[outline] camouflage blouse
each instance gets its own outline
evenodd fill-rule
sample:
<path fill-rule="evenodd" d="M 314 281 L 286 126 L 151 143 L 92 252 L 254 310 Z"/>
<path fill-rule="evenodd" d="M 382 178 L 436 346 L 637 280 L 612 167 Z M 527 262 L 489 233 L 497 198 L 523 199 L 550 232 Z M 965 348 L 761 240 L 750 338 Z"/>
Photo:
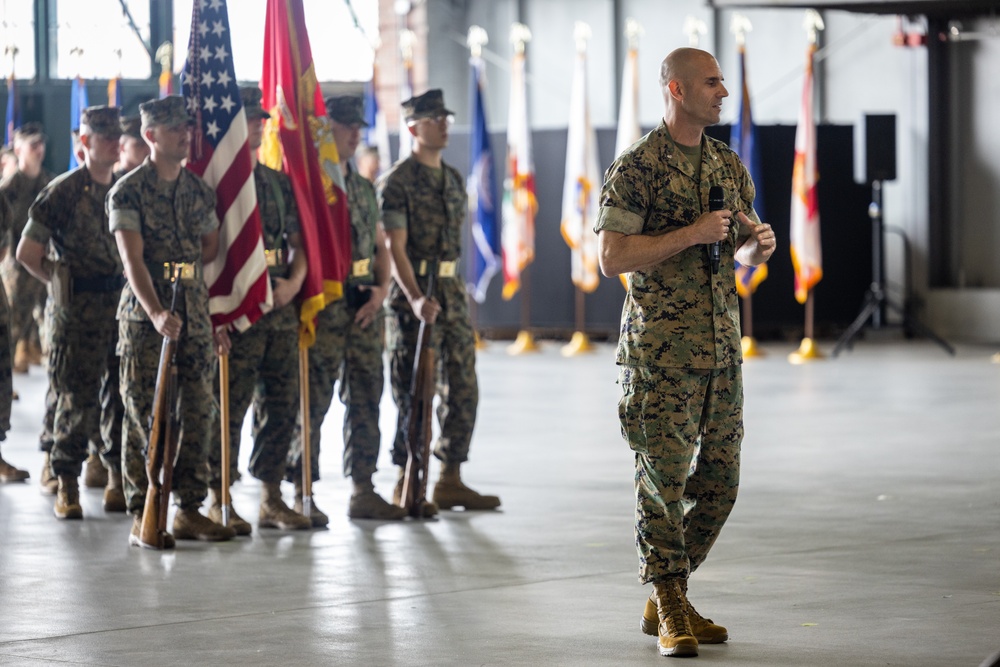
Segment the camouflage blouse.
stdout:
<path fill-rule="evenodd" d="M 160 180 L 152 162 L 147 158 L 143 164 L 120 179 L 110 191 L 106 201 L 111 231 L 128 230 L 140 232 L 143 240 L 143 258 L 150 271 L 161 304 L 168 308 L 171 300 L 171 285 L 161 272 L 163 262 L 197 264 L 199 273 L 198 279 L 184 281 L 184 302 L 178 309 L 184 320 L 188 335 L 204 336 L 212 334 L 208 306 L 208 290 L 201 273 L 202 237 L 217 230 L 220 225 L 215 211 L 216 197 L 213 189 L 187 169 L 181 169 L 179 178 L 172 183 Z M 127 321 L 145 321 L 149 318 L 130 285 L 126 284 L 119 303 L 117 319 Z"/>
<path fill-rule="evenodd" d="M 113 184 L 104 185 L 94 182 L 87 168 L 81 166 L 54 179 L 44 188 L 29 210 L 29 220 L 21 235 L 43 245 L 52 242 L 56 258 L 65 262 L 74 278 L 97 278 L 121 275 L 123 266 L 113 234 L 109 231 L 105 203 L 106 196 Z"/>
<path fill-rule="evenodd" d="M 438 261 L 456 261 L 460 258 L 462 231 L 467 212 L 468 200 L 463 177 L 455 168 L 443 163 L 441 174 L 436 174 L 434 169 L 421 164 L 412 156 L 397 163 L 379 179 L 377 190 L 384 228 L 388 231 L 403 229 L 407 231 L 407 253 L 416 273 L 421 260 Z M 436 280 L 435 296 L 446 312 L 459 313 L 467 309 L 466 292 L 459 274 L 454 278 Z M 409 308 L 401 289 L 393 280 L 389 295 L 389 302 L 392 308 Z M 421 289 L 426 289 L 428 277 L 417 275 L 417 281 Z"/>
<path fill-rule="evenodd" d="M 721 368 L 742 363 L 740 324 L 733 259 L 735 248 L 749 236 L 739 224 L 732 224 L 729 237 L 721 243 L 722 260 L 718 274 L 712 275 L 706 245 L 692 246 L 654 267 L 631 273 L 623 310 L 617 357 L 618 364 L 702 369 Z M 726 209 L 742 212 L 756 224 L 760 221 L 752 207 L 755 191 L 751 178 L 735 153 L 724 144 L 707 136 L 703 136 L 700 180 L 696 180 L 697 171 L 672 141 L 664 122 L 620 155 L 606 172 L 595 231 L 607 230 L 626 234 L 661 235 L 691 224 L 708 208 L 708 193 L 713 184 L 724 188 Z"/>

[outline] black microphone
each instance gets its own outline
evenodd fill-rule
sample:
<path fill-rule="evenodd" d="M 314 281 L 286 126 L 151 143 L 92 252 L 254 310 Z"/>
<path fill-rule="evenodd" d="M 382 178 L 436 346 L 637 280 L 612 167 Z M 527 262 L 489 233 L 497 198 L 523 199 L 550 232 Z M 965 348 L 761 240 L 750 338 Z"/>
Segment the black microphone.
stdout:
<path fill-rule="evenodd" d="M 709 198 L 709 211 L 723 210 L 725 206 L 724 197 L 725 195 L 722 186 L 715 185 L 710 187 Z M 720 241 L 716 241 L 709 246 L 709 255 L 712 273 L 717 274 L 719 269 L 720 263 L 721 250 Z"/>

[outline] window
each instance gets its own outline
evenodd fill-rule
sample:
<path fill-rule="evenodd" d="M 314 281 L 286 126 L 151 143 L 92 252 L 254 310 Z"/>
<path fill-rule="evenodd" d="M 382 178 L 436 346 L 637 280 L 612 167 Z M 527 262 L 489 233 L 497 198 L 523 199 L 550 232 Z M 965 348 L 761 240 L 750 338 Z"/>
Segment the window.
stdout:
<path fill-rule="evenodd" d="M 34 13 L 33 3 L 22 0 L 1 0 L 0 7 L 2 14 L 0 25 L 0 37 L 2 41 L 3 63 L 2 72 L 5 77 L 10 75 L 12 67 L 11 49 L 16 48 L 17 52 L 13 62 L 14 73 L 18 79 L 31 79 L 35 77 Z"/>
<path fill-rule="evenodd" d="M 119 75 L 124 78 L 143 79 L 150 77 L 150 60 L 146 47 L 150 37 L 150 0 L 125 0 L 125 5 L 140 34 L 136 34 L 119 0 L 57 0 L 55 17 L 57 58 L 55 77 L 64 79 L 79 76 L 89 79 L 109 79 Z"/>
<path fill-rule="evenodd" d="M 346 0 L 303 0 L 306 23 L 310 30 L 309 39 L 317 75 L 319 81 L 366 81 L 371 79 L 374 54 L 372 45 L 378 34 L 378 0 L 349 0 L 365 33 L 355 27 Z M 232 41 L 233 60 L 237 79 L 245 81 L 258 81 L 262 72 L 264 31 L 266 18 L 266 0 L 230 0 L 228 4 Z M 183 69 L 190 30 L 192 0 L 174 0 L 174 71 L 179 72 Z"/>

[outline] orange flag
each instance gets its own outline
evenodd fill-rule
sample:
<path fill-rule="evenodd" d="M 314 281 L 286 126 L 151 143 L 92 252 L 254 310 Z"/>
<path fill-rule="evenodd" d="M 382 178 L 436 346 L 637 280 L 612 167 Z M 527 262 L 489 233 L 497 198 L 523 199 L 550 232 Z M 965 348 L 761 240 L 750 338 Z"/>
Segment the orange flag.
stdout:
<path fill-rule="evenodd" d="M 267 0 L 264 46 L 264 62 L 261 84 L 264 106 L 273 116 L 266 123 L 260 161 L 271 167 L 284 170 L 291 180 L 298 208 L 303 246 L 308 260 L 308 273 L 299 296 L 302 302 L 300 314 L 300 346 L 310 347 L 315 339 L 315 316 L 327 304 L 340 298 L 350 264 L 350 228 L 344 182 L 330 124 L 315 73 L 304 16 L 302 0 Z"/>

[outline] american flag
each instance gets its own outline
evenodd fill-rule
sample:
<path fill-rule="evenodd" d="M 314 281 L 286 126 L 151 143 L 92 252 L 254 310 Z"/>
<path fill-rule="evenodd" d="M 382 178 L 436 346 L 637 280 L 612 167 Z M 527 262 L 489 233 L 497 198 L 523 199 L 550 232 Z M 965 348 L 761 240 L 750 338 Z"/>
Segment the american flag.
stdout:
<path fill-rule="evenodd" d="M 272 306 L 272 294 L 264 253 L 261 225 L 248 142 L 247 121 L 234 70 L 226 0 L 195 0 L 192 11 L 191 31 L 187 59 L 182 74 L 182 93 L 186 100 L 188 112 L 196 119 L 190 159 L 186 166 L 217 191 L 217 214 L 221 222 L 218 256 L 205 267 L 205 278 L 210 294 L 209 306 L 214 326 L 232 326 L 241 331 L 246 329 Z"/>

